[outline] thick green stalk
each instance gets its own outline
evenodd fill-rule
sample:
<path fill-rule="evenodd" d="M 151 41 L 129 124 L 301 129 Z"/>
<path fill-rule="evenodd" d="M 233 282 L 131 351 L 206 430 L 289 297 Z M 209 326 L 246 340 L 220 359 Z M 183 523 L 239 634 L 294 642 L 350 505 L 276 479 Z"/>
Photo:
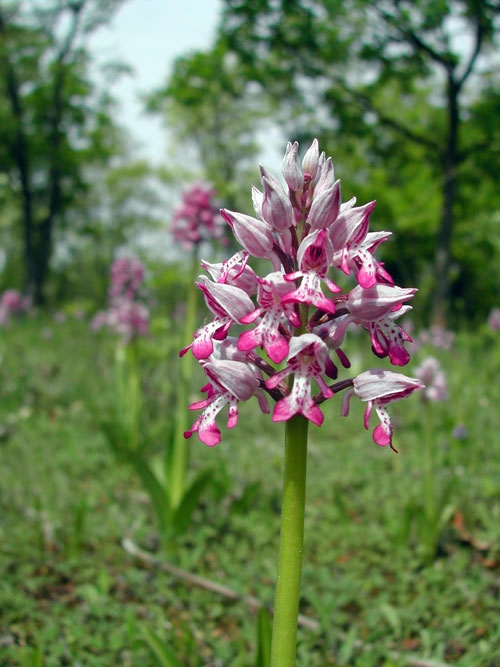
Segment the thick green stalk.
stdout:
<path fill-rule="evenodd" d="M 181 501 L 185 490 L 189 456 L 189 444 L 182 434 L 188 427 L 188 404 L 193 365 L 192 353 L 188 353 L 184 359 L 181 368 L 181 378 L 178 386 L 175 422 L 175 430 L 173 439 L 172 448 L 167 457 L 168 461 L 166 472 L 170 502 L 173 509 L 177 508 Z M 196 317 L 197 291 L 195 280 L 199 268 L 197 248 L 193 252 L 186 307 L 186 314 L 183 344 L 188 344 L 192 339 L 195 328 Z"/>
<path fill-rule="evenodd" d="M 298 616 L 303 546 L 306 481 L 308 420 L 301 415 L 296 415 L 286 423 L 283 485 L 283 497 L 279 556 L 275 598 L 271 658 L 271 667 L 294 667 L 296 654 L 297 620 Z"/>

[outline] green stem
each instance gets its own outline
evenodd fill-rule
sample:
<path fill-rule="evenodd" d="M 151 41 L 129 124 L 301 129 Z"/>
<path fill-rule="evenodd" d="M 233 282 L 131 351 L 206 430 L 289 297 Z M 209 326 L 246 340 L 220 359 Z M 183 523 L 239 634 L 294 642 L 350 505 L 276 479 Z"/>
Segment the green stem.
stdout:
<path fill-rule="evenodd" d="M 426 521 L 425 557 L 430 560 L 434 558 L 437 546 L 439 530 L 438 522 L 439 522 L 436 492 L 435 477 L 435 445 L 430 406 L 427 403 L 425 416 L 426 422 L 424 452 L 424 486 L 423 490 L 424 498 L 424 512 Z"/>
<path fill-rule="evenodd" d="M 139 448 L 140 428 L 140 420 L 142 404 L 141 388 L 138 361 L 137 340 L 132 340 L 128 345 L 126 349 L 128 385 L 128 399 L 129 403 L 128 407 L 130 418 L 129 424 L 131 444 L 134 449 Z"/>
<path fill-rule="evenodd" d="M 166 471 L 171 508 L 176 509 L 181 502 L 185 489 L 189 458 L 189 444 L 183 434 L 188 427 L 188 399 L 193 367 L 193 358 L 190 352 L 183 360 L 181 367 L 181 376 L 177 393 L 175 429 L 171 450 L 167 458 L 168 462 Z M 197 289 L 195 283 L 195 278 L 199 269 L 197 249 L 193 253 L 187 298 L 185 326 L 183 338 L 183 344 L 187 344 L 192 339 L 195 328 L 197 300 Z"/>
<path fill-rule="evenodd" d="M 275 599 L 271 657 L 271 667 L 291 667 L 295 666 L 297 627 L 302 563 L 306 483 L 307 451 L 308 420 L 301 415 L 297 415 L 287 422 L 285 437 L 285 454 L 283 484 L 283 497 L 280 544 Z"/>

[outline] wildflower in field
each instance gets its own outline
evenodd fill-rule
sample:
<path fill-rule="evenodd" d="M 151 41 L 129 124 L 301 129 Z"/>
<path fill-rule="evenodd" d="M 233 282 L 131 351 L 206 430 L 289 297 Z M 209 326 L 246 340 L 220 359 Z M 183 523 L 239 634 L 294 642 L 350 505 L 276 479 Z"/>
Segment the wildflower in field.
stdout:
<path fill-rule="evenodd" d="M 183 192 L 181 203 L 174 212 L 171 229 L 174 240 L 183 245 L 184 248 L 189 249 L 199 246 L 202 242 L 223 238 L 225 234 L 225 226 L 221 217 L 215 201 L 216 191 L 209 185 L 202 183 L 194 183 Z"/>
<path fill-rule="evenodd" d="M 8 324 L 11 318 L 18 316 L 29 311 L 31 305 L 29 298 L 25 297 L 16 289 L 7 289 L 0 298 L 0 326 Z"/>
<path fill-rule="evenodd" d="M 111 299 L 120 298 L 131 300 L 135 299 L 144 279 L 144 266 L 139 260 L 133 257 L 119 257 L 113 263 L 110 270 L 110 282 L 109 295 Z"/>
<path fill-rule="evenodd" d="M 494 307 L 490 312 L 487 321 L 489 328 L 493 331 L 500 331 L 500 308 Z"/>
<path fill-rule="evenodd" d="M 446 378 L 438 360 L 432 356 L 427 356 L 415 370 L 414 372 L 417 378 L 420 379 L 425 386 L 422 393 L 422 397 L 433 402 L 448 400 L 448 392 Z"/>
<path fill-rule="evenodd" d="M 452 432 L 452 436 L 454 439 L 461 440 L 466 439 L 468 436 L 468 430 L 465 425 L 460 423 L 455 426 Z"/>
<path fill-rule="evenodd" d="M 387 411 L 388 403 L 405 397 L 423 386 L 422 382 L 391 371 L 372 369 L 353 377 L 348 376 L 350 361 L 344 349 L 348 330 L 366 330 L 374 354 L 397 366 L 405 366 L 410 358 L 406 345 L 412 338 L 396 320 L 412 308 L 407 304 L 417 290 L 398 287 L 375 253 L 391 234 L 384 232 L 369 232 L 369 225 L 375 202 L 356 207 L 356 198 L 342 203 L 340 182 L 335 176 L 332 160 L 320 152 L 315 139 L 300 164 L 298 157 L 298 143 L 288 144 L 283 163 L 284 184 L 261 166 L 262 190 L 252 189 L 254 216 L 224 209 L 220 212 L 242 249 L 219 265 L 202 264 L 210 276 L 199 276 L 197 284 L 213 317 L 195 332 L 193 341 L 180 354 L 191 351 L 203 368 L 208 380 L 204 387 L 207 398 L 190 406 L 194 410 L 204 410 L 184 436 L 189 437 L 196 431 L 201 441 L 208 445 L 220 443 L 220 432 L 215 423 L 215 417 L 225 405 L 229 406 L 229 429 L 236 424 L 238 403 L 257 395 L 263 413 L 269 410 L 264 394 L 273 402 L 272 420 L 280 423 L 300 414 L 318 426 L 323 423 L 324 413 L 319 405 L 341 391 L 347 391 L 340 413 L 347 415 L 349 399 L 353 394 L 366 403 L 365 426 L 374 407 L 380 421 L 373 433 L 374 441 L 381 446 L 392 445 L 392 424 Z M 221 342 L 232 339 L 231 349 L 238 351 L 238 358 L 223 362 L 218 359 Z M 269 261 L 269 272 L 259 275 L 248 265 L 251 257 Z M 187 224 L 183 227 L 187 240 L 193 228 Z"/>
<path fill-rule="evenodd" d="M 430 327 L 429 329 L 421 331 L 418 336 L 419 345 L 430 345 L 439 349 L 451 350 L 455 336 L 454 332 L 447 330 L 440 326 L 435 324 Z"/>
<path fill-rule="evenodd" d="M 122 337 L 122 342 L 127 343 L 136 338 L 147 334 L 149 329 L 149 309 L 139 300 L 139 293 L 144 276 L 144 266 L 137 258 L 122 257 L 115 260 L 110 268 L 110 286 L 108 296 L 108 306 L 106 310 L 98 312 L 94 317 L 91 323 L 92 330 L 97 331 L 105 327 Z"/>

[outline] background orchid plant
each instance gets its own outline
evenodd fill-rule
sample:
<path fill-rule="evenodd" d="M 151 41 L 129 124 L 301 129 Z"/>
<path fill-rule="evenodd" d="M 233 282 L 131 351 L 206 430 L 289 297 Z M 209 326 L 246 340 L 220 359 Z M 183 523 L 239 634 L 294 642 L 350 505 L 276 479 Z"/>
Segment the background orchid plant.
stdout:
<path fill-rule="evenodd" d="M 208 382 L 201 388 L 207 397 L 189 408 L 202 411 L 185 435 L 188 439 L 195 431 L 202 442 L 212 447 L 222 440 L 216 417 L 227 404 L 229 429 L 237 425 L 239 404 L 255 396 L 263 413 L 271 413 L 269 402 L 273 402 L 272 421 L 286 421 L 284 487 L 280 552 L 275 602 L 271 665 L 275 667 L 294 664 L 304 519 L 306 461 L 308 421 L 320 427 L 325 417 L 319 405 L 344 391 L 340 414 L 347 416 L 352 395 L 366 403 L 364 425 L 367 429 L 374 408 L 380 423 L 372 430 L 375 444 L 393 447 L 393 428 L 387 405 L 423 387 L 422 381 L 382 368 L 371 368 L 353 377 L 339 378 L 339 367 L 347 371 L 351 365 L 344 348 L 348 328 L 367 329 L 374 354 L 400 367 L 411 358 L 404 344 L 412 339 L 396 321 L 411 308 L 407 303 L 417 290 L 397 287 L 382 263 L 375 258 L 376 249 L 391 233 L 369 231 L 369 221 L 375 202 L 356 207 L 355 197 L 342 204 L 340 182 L 336 179 L 332 160 L 320 152 L 315 139 L 299 164 L 297 142 L 288 144 L 283 163 L 284 186 L 262 166 L 260 170 L 263 191 L 253 188 L 252 195 L 255 217 L 224 209 L 220 211 L 242 249 L 221 264 L 202 263 L 209 275 L 200 276 L 197 283 L 214 318 L 196 331 L 193 342 L 180 352 L 182 356 L 190 349 L 203 368 Z M 270 272 L 259 276 L 249 264 L 250 256 L 270 263 Z M 347 276 L 353 276 L 356 284 L 343 288 Z M 320 392 L 313 394 L 313 380 Z M 241 332 L 241 325 L 251 326 Z"/>

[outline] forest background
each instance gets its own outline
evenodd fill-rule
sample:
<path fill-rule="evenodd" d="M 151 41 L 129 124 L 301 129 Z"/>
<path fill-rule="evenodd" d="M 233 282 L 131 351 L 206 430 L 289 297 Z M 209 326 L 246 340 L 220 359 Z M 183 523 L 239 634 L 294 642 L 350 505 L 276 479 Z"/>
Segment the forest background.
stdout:
<path fill-rule="evenodd" d="M 485 0 L 223 0 L 212 44 L 177 57 L 161 85 L 140 96 L 145 120 L 160 121 L 165 132 L 154 140 L 165 148 L 162 162 L 138 159 L 112 91 L 132 71 L 130 62 L 102 62 L 91 48 L 93 37 L 134 0 L 0 0 L 0 293 L 5 301 L 0 320 L 0 569 L 0 663 L 10 667 L 71 664 L 264 667 L 267 663 L 260 639 L 266 634 L 265 619 L 254 614 L 255 597 L 270 608 L 279 517 L 282 434 L 249 404 L 237 430 L 223 429 L 223 443 L 214 449 L 192 442 L 196 457 L 178 445 L 192 420 L 185 406 L 198 395 L 202 374 L 189 374 L 189 354 L 179 364 L 178 353 L 206 313 L 192 283 L 201 258 L 219 262 L 231 249 L 214 241 L 189 250 L 173 240 L 173 219 L 183 191 L 195 181 L 212 184 L 219 206 L 251 214 L 251 186 L 259 183 L 258 163 L 270 166 L 268 155 L 283 155 L 287 141 L 299 141 L 303 151 L 315 137 L 334 163 L 345 201 L 355 194 L 359 205 L 377 199 L 370 230 L 393 232 L 376 253 L 399 286 L 418 288 L 407 324 L 415 339 L 408 374 L 430 367 L 429 391 L 394 408 L 399 456 L 373 445 L 356 408 L 348 421 L 332 413 L 311 435 L 308 507 L 298 665 L 345 664 L 359 667 L 445 664 L 496 667 L 500 664 L 498 617 L 500 554 L 499 436 L 500 152 L 500 1 Z M 124 341 L 106 329 L 91 332 L 91 323 L 110 297 L 110 266 L 124 256 L 145 266 L 139 313 L 149 312 L 149 334 Z M 354 342 L 353 367 L 362 368 L 370 351 L 360 338 Z M 217 579 L 234 587 L 233 598 L 218 597 Z M 24 301 L 5 316 L 14 289 Z M 181 474 L 176 477 L 171 459 L 181 451 Z M 213 589 L 199 587 L 193 574 L 201 574 Z M 170 489 L 180 479 L 176 503 Z"/>
<path fill-rule="evenodd" d="M 127 73 L 128 63 L 107 63 L 100 85 L 91 78 L 89 37 L 118 12 L 122 2 L 2 3 L 0 19 L 2 80 L 1 103 L 2 150 L 0 156 L 2 216 L 3 286 L 20 286 L 39 303 L 77 297 L 85 284 L 85 299 L 102 300 L 107 265 L 117 248 L 137 248 L 150 233 L 167 233 L 175 195 L 189 179 L 202 178 L 214 184 L 224 205 L 249 209 L 248 184 L 255 181 L 255 170 L 249 167 L 262 155 L 265 142 L 308 141 L 316 135 L 327 152 L 333 153 L 347 196 L 356 191 L 359 200 L 377 199 L 376 225 L 392 229 L 395 241 L 384 249 L 384 261 L 400 283 L 420 285 L 420 312 L 426 320 L 483 319 L 496 302 L 499 288 L 498 237 L 499 213 L 497 180 L 499 153 L 498 8 L 494 2 L 292 2 L 225 2 L 212 47 L 177 58 L 166 84 L 146 96 L 145 112 L 161 117 L 169 131 L 169 145 L 162 168 L 131 160 L 126 133 L 116 120 L 112 83 Z"/>

